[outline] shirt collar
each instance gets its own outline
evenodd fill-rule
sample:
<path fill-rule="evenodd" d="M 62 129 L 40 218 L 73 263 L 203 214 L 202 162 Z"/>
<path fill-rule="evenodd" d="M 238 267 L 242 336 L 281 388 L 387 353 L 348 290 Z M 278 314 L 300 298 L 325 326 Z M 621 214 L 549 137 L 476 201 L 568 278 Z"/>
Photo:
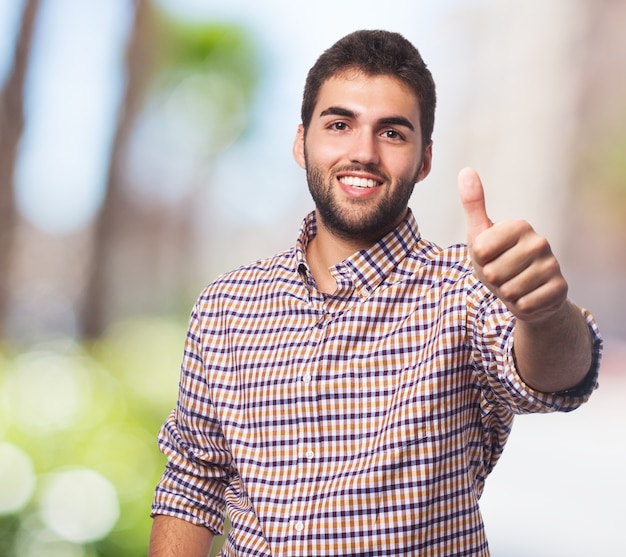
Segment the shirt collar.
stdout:
<path fill-rule="evenodd" d="M 419 229 L 413 213 L 410 208 L 405 218 L 399 225 L 371 247 L 357 252 L 333 267 L 340 274 L 349 274 L 361 298 L 369 296 L 390 274 L 409 253 L 416 250 L 420 237 Z M 302 224 L 296 244 L 296 269 L 304 276 L 309 274 L 306 258 L 306 250 L 309 242 L 317 233 L 316 215 L 314 211 L 307 215 Z"/>

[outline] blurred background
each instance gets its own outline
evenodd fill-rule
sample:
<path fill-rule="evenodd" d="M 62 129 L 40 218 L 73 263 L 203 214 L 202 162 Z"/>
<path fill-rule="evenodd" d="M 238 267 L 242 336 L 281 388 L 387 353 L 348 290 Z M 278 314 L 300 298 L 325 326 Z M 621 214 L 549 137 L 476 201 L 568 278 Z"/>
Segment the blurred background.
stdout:
<path fill-rule="evenodd" d="M 624 0 L 476 0 L 298 1 L 277 0 L 0 0 L 0 555 L 8 557 L 131 557 L 147 553 L 150 500 L 165 461 L 156 448 L 156 432 L 175 403 L 180 360 L 189 310 L 203 286 L 227 270 L 292 246 L 301 218 L 312 208 L 303 172 L 291 158 L 291 146 L 299 119 L 300 98 L 306 73 L 322 50 L 356 28 L 385 28 L 401 32 L 419 47 L 438 84 L 439 103 L 434 138 L 434 170 L 416 189 L 412 203 L 424 236 L 444 245 L 464 240 L 464 220 L 456 192 L 456 175 L 462 166 L 475 166 L 483 178 L 491 219 L 525 218 L 550 239 L 569 281 L 571 298 L 595 313 L 606 340 L 600 388 L 588 404 L 570 415 L 519 417 L 502 460 L 488 481 L 482 507 L 494 557 L 624 556 L 623 526 L 625 522 L 626 330 L 626 45 Z"/>

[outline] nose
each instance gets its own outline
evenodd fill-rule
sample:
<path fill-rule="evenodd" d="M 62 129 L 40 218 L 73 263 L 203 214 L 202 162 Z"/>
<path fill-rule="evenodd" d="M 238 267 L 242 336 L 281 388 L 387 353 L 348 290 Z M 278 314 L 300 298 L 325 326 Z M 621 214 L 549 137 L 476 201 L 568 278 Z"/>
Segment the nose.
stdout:
<path fill-rule="evenodd" d="M 356 163 L 360 163 L 365 165 L 370 164 L 378 164 L 379 158 L 378 145 L 374 134 L 365 130 L 361 130 L 360 132 L 353 135 L 349 155 L 351 162 Z"/>

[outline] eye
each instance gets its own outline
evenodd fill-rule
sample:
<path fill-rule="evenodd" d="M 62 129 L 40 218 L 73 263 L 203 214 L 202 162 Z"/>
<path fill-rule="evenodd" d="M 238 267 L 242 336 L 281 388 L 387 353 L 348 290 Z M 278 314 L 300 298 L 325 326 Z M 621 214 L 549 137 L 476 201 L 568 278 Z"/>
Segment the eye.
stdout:
<path fill-rule="evenodd" d="M 348 129 L 348 125 L 346 122 L 340 121 L 339 121 L 331 123 L 328 127 L 332 130 L 339 131 L 345 131 Z"/>
<path fill-rule="evenodd" d="M 388 129 L 383 131 L 381 135 L 385 138 L 387 139 L 396 140 L 400 140 L 405 139 L 403 135 L 397 131 L 393 129 Z"/>

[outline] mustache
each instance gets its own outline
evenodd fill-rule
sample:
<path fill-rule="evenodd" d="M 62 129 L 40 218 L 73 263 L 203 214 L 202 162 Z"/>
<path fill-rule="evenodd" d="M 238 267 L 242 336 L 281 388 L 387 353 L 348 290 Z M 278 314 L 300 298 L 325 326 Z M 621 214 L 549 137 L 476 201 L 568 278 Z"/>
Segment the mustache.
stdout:
<path fill-rule="evenodd" d="M 376 177 L 383 182 L 389 182 L 390 180 L 388 176 L 384 173 L 380 171 L 378 167 L 374 165 L 353 164 L 351 165 L 347 165 L 333 170 L 333 177 L 340 173 L 351 172 L 361 172 L 370 174 Z"/>

